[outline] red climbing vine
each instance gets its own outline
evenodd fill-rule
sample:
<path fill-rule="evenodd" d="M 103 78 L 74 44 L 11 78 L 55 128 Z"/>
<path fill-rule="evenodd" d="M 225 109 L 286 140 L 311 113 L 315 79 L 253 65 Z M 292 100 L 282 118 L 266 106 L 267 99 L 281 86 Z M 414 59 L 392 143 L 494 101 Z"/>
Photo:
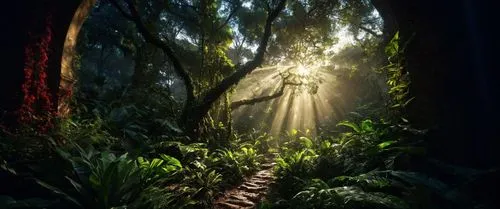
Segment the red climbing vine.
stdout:
<path fill-rule="evenodd" d="M 49 15 L 45 21 L 45 34 L 33 43 L 35 44 L 28 44 L 25 48 L 25 56 L 24 79 L 22 86 L 23 98 L 23 102 L 19 110 L 19 122 L 23 125 L 30 126 L 41 132 L 45 132 L 53 125 L 52 118 L 56 112 L 51 98 L 52 98 L 48 84 L 47 70 L 50 52 L 49 49 L 53 37 L 51 16 Z"/>

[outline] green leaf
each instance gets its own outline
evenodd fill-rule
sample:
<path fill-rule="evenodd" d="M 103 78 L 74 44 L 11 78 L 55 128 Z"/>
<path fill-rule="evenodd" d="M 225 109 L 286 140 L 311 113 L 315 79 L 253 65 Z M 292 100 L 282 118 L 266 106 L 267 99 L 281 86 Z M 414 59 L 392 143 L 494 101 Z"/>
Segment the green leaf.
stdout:
<path fill-rule="evenodd" d="M 370 120 L 369 119 L 362 121 L 361 126 L 361 127 L 364 133 L 365 132 L 370 132 L 374 131 L 373 124 L 374 123 Z"/>
<path fill-rule="evenodd" d="M 56 187 L 46 183 L 40 180 L 36 179 L 36 182 L 41 186 L 52 191 L 53 192 L 60 195 L 66 199 L 73 203 L 81 208 L 85 208 L 79 203 L 79 201 L 69 195 L 60 189 Z"/>
<path fill-rule="evenodd" d="M 342 121 L 338 123 L 337 126 L 343 126 L 351 128 L 357 133 L 360 133 L 361 132 L 361 128 L 356 124 L 352 122 L 348 121 Z"/>
<path fill-rule="evenodd" d="M 397 142 L 398 141 L 393 141 L 393 140 L 391 141 L 386 141 L 381 143 L 377 145 L 380 149 L 383 149 Z"/>
<path fill-rule="evenodd" d="M 413 97 L 409 99 L 403 104 L 403 107 L 405 107 L 415 99 L 415 97 Z"/>
<path fill-rule="evenodd" d="M 306 137 L 299 137 L 299 142 L 307 148 L 311 148 L 313 144 L 312 140 Z"/>
<path fill-rule="evenodd" d="M 393 37 L 389 43 L 386 47 L 385 50 L 386 54 L 390 57 L 395 56 L 399 51 L 399 30 Z"/>
<path fill-rule="evenodd" d="M 177 159 L 173 157 L 163 154 L 161 154 L 160 157 L 164 160 L 166 165 L 169 165 L 174 166 L 178 168 L 182 168 L 182 166 L 181 162 Z"/>
<path fill-rule="evenodd" d="M 401 106 L 401 104 L 394 104 L 396 105 L 392 105 L 391 108 L 396 108 Z"/>

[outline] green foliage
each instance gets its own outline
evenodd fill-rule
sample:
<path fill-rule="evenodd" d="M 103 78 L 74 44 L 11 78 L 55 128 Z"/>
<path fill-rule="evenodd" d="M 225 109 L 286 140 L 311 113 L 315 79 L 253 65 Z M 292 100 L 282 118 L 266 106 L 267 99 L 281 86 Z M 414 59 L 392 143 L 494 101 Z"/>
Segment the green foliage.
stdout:
<path fill-rule="evenodd" d="M 241 144 L 243 147 L 246 143 L 247 144 L 255 148 L 259 154 L 267 155 L 271 153 L 276 152 L 279 146 L 278 143 L 278 139 L 271 135 L 265 132 L 259 131 L 255 130 L 257 129 L 252 129 L 248 134 L 241 137 L 240 140 L 235 142 Z"/>
<path fill-rule="evenodd" d="M 212 153 L 208 159 L 207 158 L 209 167 L 213 168 L 218 172 L 222 174 L 224 180 L 222 185 L 226 187 L 241 182 L 245 176 L 252 174 L 260 169 L 260 166 L 265 160 L 263 155 L 258 153 L 251 144 L 245 144 L 238 150 L 233 151 L 229 149 L 219 149 Z"/>
<path fill-rule="evenodd" d="M 142 88 L 135 88 L 119 86 L 108 91 L 111 91 L 104 95 L 98 95 L 93 98 L 88 98 L 90 93 L 84 88 L 79 89 L 75 94 L 73 105 L 75 109 L 72 117 L 61 121 L 60 126 L 60 133 L 69 141 L 74 141 L 81 144 L 86 144 L 90 142 L 87 138 L 91 139 L 94 145 L 113 146 L 115 150 L 122 148 L 134 155 L 148 144 L 162 139 L 163 135 L 179 135 L 183 132 L 177 127 L 175 120 L 179 105 L 163 85 L 153 84 Z M 80 84 L 83 85 L 92 85 L 90 84 Z"/>
<path fill-rule="evenodd" d="M 374 131 L 373 126 L 373 122 L 369 119 L 365 120 L 363 120 L 359 125 L 355 123 L 348 121 L 342 121 L 337 124 L 337 126 L 343 126 L 351 128 L 355 133 L 367 133 L 372 132 Z"/>
<path fill-rule="evenodd" d="M 409 143 L 414 144 L 423 131 L 413 129 L 401 124 L 393 124 L 382 121 L 376 121 L 369 119 L 365 119 L 358 122 L 342 121 L 337 126 L 343 128 L 344 132 L 340 133 L 337 137 L 325 137 L 309 138 L 302 136 L 297 136 L 299 132 L 288 134 L 289 138 L 295 141 L 296 145 L 290 147 L 291 143 L 285 144 L 277 161 L 277 184 L 275 191 L 280 198 L 275 199 L 273 207 L 284 208 L 408 208 L 410 200 L 405 194 L 411 193 L 413 184 L 400 181 L 393 177 L 373 170 L 395 169 L 400 157 L 409 155 L 416 156 L 423 156 L 418 147 L 405 145 Z"/>
<path fill-rule="evenodd" d="M 409 74 L 405 68 L 405 45 L 397 32 L 385 49 L 389 63 L 380 70 L 387 76 L 388 95 L 397 120 L 384 120 L 379 99 L 386 99 L 379 89 L 381 78 L 371 70 L 376 67 L 377 58 L 373 57 L 382 23 L 369 1 L 362 0 L 346 1 L 303 0 L 299 1 L 287 1 L 286 8 L 274 23 L 266 54 L 267 64 L 291 62 L 318 65 L 328 59 L 341 67 L 334 72 L 340 96 L 347 103 L 362 104 L 346 120 L 330 122 L 336 132 L 315 136 L 308 130 L 303 131 L 292 129 L 279 137 L 255 130 L 238 135 L 233 133 L 229 94 L 215 103 L 199 128 L 202 137 L 189 139 L 177 123 L 186 102 L 183 82 L 174 72 L 171 63 L 165 61 L 165 54 L 144 39 L 133 25 L 123 18 L 108 18 L 120 12 L 106 1 L 100 2 L 82 30 L 75 66 L 79 75 L 71 116 L 56 122 L 57 127 L 46 136 L 33 130 L 21 130 L 15 133 L 2 132 L 0 146 L 0 174 L 25 180 L 36 179 L 37 185 L 52 193 L 41 198 L 0 195 L 0 208 L 49 208 L 55 205 L 70 208 L 211 208 L 214 200 L 223 190 L 239 184 L 243 179 L 259 170 L 264 162 L 274 157 L 276 180 L 271 197 L 258 208 L 441 208 L 432 201 L 452 202 L 453 208 L 473 208 L 469 197 L 462 193 L 472 176 L 480 180 L 478 172 L 456 170 L 438 177 L 424 174 L 426 169 L 412 170 L 414 158 L 419 164 L 427 159 L 421 141 L 425 131 L 411 128 L 405 118 L 399 123 L 406 106 L 411 103 Z M 253 49 L 261 40 L 266 14 L 276 1 L 137 1 L 137 7 L 148 30 L 165 40 L 193 79 L 195 103 L 204 103 L 202 96 L 241 66 L 244 59 L 250 60 L 254 54 Z M 347 25 L 357 43 L 331 55 L 328 50 L 338 41 L 335 33 L 339 25 Z M 307 84 L 310 93 L 317 93 L 321 78 L 314 77 L 314 81 Z M 37 161 L 25 166 L 25 159 Z M 54 156 L 54 146 L 58 155 Z"/>
<path fill-rule="evenodd" d="M 339 1 L 327 1 L 308 0 L 304 1 L 290 1 L 287 5 L 287 10 L 277 22 L 275 36 L 272 40 L 274 42 L 269 49 L 270 54 L 269 59 L 273 65 L 280 62 L 297 63 L 305 65 L 312 65 L 324 61 L 328 56 L 327 49 L 338 41 L 335 35 L 337 25 L 330 17 L 336 15 L 336 10 L 339 5 Z"/>
<path fill-rule="evenodd" d="M 200 200 L 198 204 L 206 208 L 210 206 L 212 201 L 219 190 L 222 179 L 222 175 L 218 173 L 214 170 L 207 168 L 207 166 L 196 161 L 193 164 L 195 165 L 194 168 L 188 168 L 183 181 L 185 182 L 184 185 L 188 186 L 193 189 L 193 193 L 190 195 L 190 199 L 192 198 L 196 200 Z"/>
<path fill-rule="evenodd" d="M 399 37 L 399 32 L 397 32 L 386 47 L 385 51 L 388 57 L 389 63 L 388 65 L 383 67 L 381 70 L 387 74 L 387 84 L 390 88 L 388 93 L 391 97 L 392 101 L 391 107 L 398 109 L 403 109 L 414 99 L 409 94 L 409 89 L 410 83 L 409 72 L 404 69 L 405 63 L 404 55 L 406 43 L 403 46 Z"/>
<path fill-rule="evenodd" d="M 244 171 L 243 166 L 241 162 L 233 151 L 226 149 L 218 150 L 213 153 L 209 159 L 211 167 L 221 174 L 224 180 L 223 182 L 223 186 L 233 185 L 242 181 L 244 176 Z"/>
<path fill-rule="evenodd" d="M 82 156 L 72 161 L 76 175 L 72 177 L 67 176 L 63 177 L 72 184 L 73 188 L 69 189 L 63 188 L 58 188 L 40 180 L 37 181 L 40 185 L 61 196 L 75 205 L 81 208 L 106 208 L 123 206 L 129 204 L 140 192 L 141 179 L 140 172 L 132 160 L 127 159 L 127 155 L 123 155 L 117 158 L 112 153 L 101 153 L 100 155 L 90 152 L 88 153 L 82 153 Z M 82 169 L 88 169 L 89 175 L 87 176 L 82 173 Z"/>
<path fill-rule="evenodd" d="M 388 179 L 382 176 L 377 175 L 376 176 L 374 172 L 370 172 L 370 173 L 361 174 L 357 176 L 338 176 L 332 179 L 328 182 L 332 185 L 341 186 L 351 186 L 355 185 L 361 187 L 365 189 L 378 189 L 390 186 L 392 182 Z"/>
<path fill-rule="evenodd" d="M 402 200 L 394 196 L 381 193 L 371 192 L 366 192 L 358 187 L 347 186 L 339 187 L 331 187 L 320 179 L 312 179 L 310 183 L 306 186 L 305 190 L 298 193 L 292 198 L 292 208 L 367 208 L 409 208 L 407 204 Z"/>
<path fill-rule="evenodd" d="M 300 140 L 296 133 L 288 134 L 302 146 L 289 146 L 284 148 L 285 152 L 281 152 L 278 160 L 275 174 L 277 178 L 275 187 L 269 201 L 262 207 L 273 208 L 441 208 L 445 207 L 458 208 L 471 208 L 478 205 L 465 194 L 462 186 L 451 186 L 460 182 L 450 183 L 450 179 L 434 177 L 419 171 L 410 171 L 407 159 L 425 159 L 425 150 L 419 146 L 422 137 L 427 131 L 414 129 L 407 125 L 365 119 L 358 122 L 342 121 L 338 126 L 347 128 L 336 137 L 324 136 L 306 140 Z M 474 172 L 460 172 L 456 169 L 450 168 L 449 176 L 455 176 L 461 173 L 467 176 L 460 179 L 470 179 Z"/>
<path fill-rule="evenodd" d="M 288 132 L 286 132 L 278 142 L 280 145 L 278 150 L 278 154 L 279 153 L 283 155 L 289 155 L 296 152 L 301 150 L 313 148 L 313 146 L 316 146 L 317 141 L 313 139 L 310 130 L 302 131 L 300 131 L 296 129 L 293 129 Z"/>
<path fill-rule="evenodd" d="M 56 124 L 58 125 L 57 130 L 59 141 L 67 141 L 82 144 L 87 144 L 98 147 L 102 146 L 103 147 L 116 143 L 117 139 L 109 134 L 106 130 L 106 123 L 103 119 L 98 116 L 92 116 L 95 118 L 84 119 L 86 118 L 69 118 L 61 120 Z"/>
<path fill-rule="evenodd" d="M 192 144 L 182 145 L 180 146 L 180 150 L 183 156 L 183 160 L 184 162 L 201 161 L 207 158 L 208 154 L 207 144 L 203 143 L 190 143 Z"/>
<path fill-rule="evenodd" d="M 225 126 L 223 122 L 214 120 L 211 116 L 207 116 L 209 117 L 205 117 L 204 121 L 201 126 L 203 127 L 203 132 L 200 138 L 205 143 L 207 143 L 209 148 L 211 149 L 215 149 L 229 146 L 231 138 L 232 137 L 230 131 L 231 131 L 230 127 Z"/>
<path fill-rule="evenodd" d="M 420 147 L 415 144 L 422 142 L 420 138 L 425 131 L 417 130 L 401 124 L 394 125 L 384 121 L 374 122 L 371 120 L 364 120 L 359 123 L 344 121 L 338 124 L 341 126 L 349 127 L 353 132 L 348 131 L 341 134 L 339 138 L 334 139 L 335 145 L 334 158 L 342 162 L 345 170 L 349 172 L 358 173 L 367 172 L 380 166 L 385 164 L 386 168 L 393 168 L 395 160 L 404 155 L 409 154 L 422 156 L 424 153 Z M 412 143 L 412 146 L 404 145 L 407 143 Z"/>
<path fill-rule="evenodd" d="M 161 159 L 155 158 L 150 161 L 140 156 L 137 160 L 138 165 L 141 170 L 141 174 L 144 179 L 143 181 L 148 185 L 157 181 L 160 179 L 165 179 L 165 178 L 175 174 L 178 171 L 182 169 L 182 165 L 181 165 L 180 161 L 173 157 L 164 154 L 160 154 Z"/>
<path fill-rule="evenodd" d="M 309 149 L 305 149 L 298 152 L 287 154 L 284 156 L 279 156 L 276 160 L 277 166 L 276 164 L 275 173 L 277 177 L 276 182 L 279 184 L 277 189 L 280 194 L 287 199 L 291 198 L 294 194 L 304 186 L 306 182 L 305 179 L 313 173 L 314 165 L 314 161 L 317 157 L 313 150 Z"/>
<path fill-rule="evenodd" d="M 99 152 L 91 148 L 86 150 L 77 145 L 75 147 L 79 154 L 74 156 L 62 150 L 58 150 L 59 154 L 71 163 L 71 175 L 60 177 L 62 179 L 66 179 L 71 185 L 71 187 L 59 187 L 38 179 L 37 183 L 46 188 L 59 195 L 66 200 L 81 208 L 106 208 L 126 206 L 135 202 L 143 190 L 154 183 L 161 178 L 167 178 L 175 172 L 183 168 L 178 160 L 166 155 L 161 155 L 162 159 L 154 159 L 149 161 L 141 157 L 136 161 L 127 157 L 127 153 L 117 157 L 113 154 L 108 152 Z"/>
<path fill-rule="evenodd" d="M 344 126 L 352 128 L 352 130 L 356 132 L 356 133 L 360 133 L 361 131 L 360 127 L 356 124 L 348 121 L 343 121 L 337 124 L 339 126 Z"/>
<path fill-rule="evenodd" d="M 199 161 L 195 161 L 186 167 L 182 174 L 183 177 L 180 183 L 165 187 L 160 185 L 149 188 L 146 193 L 147 202 L 151 203 L 152 208 L 209 208 L 215 196 L 219 191 L 222 180 L 222 175 L 211 169 Z"/>
<path fill-rule="evenodd" d="M 330 188 L 327 184 L 319 179 L 312 179 L 310 183 L 305 187 L 306 189 L 296 194 L 292 199 L 293 203 L 296 203 L 291 207 L 300 208 L 327 208 L 340 207 L 342 204 L 342 198 L 337 194 L 335 190 Z"/>
<path fill-rule="evenodd" d="M 141 199 L 145 204 L 149 205 L 153 208 L 208 208 L 212 203 L 216 195 L 224 189 L 237 184 L 243 180 L 243 177 L 257 171 L 260 165 L 264 161 L 263 155 L 258 153 L 251 143 L 243 143 L 240 147 L 233 150 L 228 148 L 220 149 L 210 152 L 205 143 L 199 143 L 183 144 L 179 142 L 170 141 L 157 144 L 154 149 L 158 152 L 164 151 L 179 152 L 180 158 L 184 165 L 183 170 L 175 173 L 175 178 L 172 179 L 160 178 L 159 183 L 147 188 Z M 156 164 L 154 160 L 149 164 Z"/>
<path fill-rule="evenodd" d="M 317 156 L 314 151 L 309 149 L 304 150 L 295 152 L 288 156 L 279 156 L 276 161 L 277 165 L 277 173 L 280 174 L 298 176 L 304 176 L 308 175 L 313 168 L 312 166 L 314 160 Z M 280 176 L 282 175 L 277 175 Z"/>
<path fill-rule="evenodd" d="M 432 205 L 433 203 L 428 199 L 430 195 L 434 195 L 435 197 L 447 202 L 447 204 L 457 208 L 470 208 L 473 203 L 464 193 L 452 188 L 452 186 L 438 179 L 419 172 L 386 170 L 382 171 L 375 171 L 355 176 L 340 176 L 330 181 L 330 184 L 336 186 L 356 186 L 361 188 L 366 191 L 382 192 L 402 196 L 406 202 L 416 205 Z"/>

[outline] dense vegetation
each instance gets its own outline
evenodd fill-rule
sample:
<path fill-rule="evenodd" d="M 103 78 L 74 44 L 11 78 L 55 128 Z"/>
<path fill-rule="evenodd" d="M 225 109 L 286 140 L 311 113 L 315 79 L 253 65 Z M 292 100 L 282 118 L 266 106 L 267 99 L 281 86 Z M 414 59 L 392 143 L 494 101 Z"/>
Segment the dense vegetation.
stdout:
<path fill-rule="evenodd" d="M 212 208 L 215 199 L 261 169 L 263 164 L 275 161 L 274 174 L 276 178 L 260 208 L 494 208 L 489 198 L 476 193 L 485 182 L 498 174 L 498 169 L 478 170 L 451 165 L 428 157 L 426 153 L 427 142 L 432 127 L 416 128 L 407 117 L 407 107 L 414 99 L 410 93 L 410 75 L 405 68 L 405 50 L 408 43 L 400 40 L 399 33 L 385 34 L 384 22 L 370 1 L 275 0 L 139 1 L 102 0 L 97 2 L 79 37 L 77 58 L 74 63 L 78 80 L 69 105 L 71 112 L 67 115 L 42 115 L 51 119 L 40 126 L 40 115 L 30 115 L 15 129 L 2 128 L 0 143 L 0 179 L 13 183 L 14 187 L 0 189 L 0 208 Z M 317 92 L 326 88 L 342 100 L 341 110 L 334 111 L 336 115 L 324 120 L 316 119 L 314 129 L 282 128 L 278 134 L 270 133 L 272 121 L 256 121 L 232 117 L 235 109 L 256 106 L 261 112 L 251 114 L 270 114 L 285 97 L 298 98 L 302 95 L 324 95 Z M 275 73 L 276 80 L 270 86 L 274 91 L 235 101 L 233 96 L 252 89 L 237 89 L 236 85 L 259 69 L 278 66 L 328 66 L 320 73 L 300 71 L 301 67 L 292 67 Z M 352 38 L 350 42 L 342 44 L 342 38 Z M 334 80 L 325 79 L 324 75 L 334 76 Z M 271 109 L 262 111 L 263 104 Z M 337 84 L 325 87 L 329 81 Z M 286 121 L 295 120 L 287 115 Z"/>

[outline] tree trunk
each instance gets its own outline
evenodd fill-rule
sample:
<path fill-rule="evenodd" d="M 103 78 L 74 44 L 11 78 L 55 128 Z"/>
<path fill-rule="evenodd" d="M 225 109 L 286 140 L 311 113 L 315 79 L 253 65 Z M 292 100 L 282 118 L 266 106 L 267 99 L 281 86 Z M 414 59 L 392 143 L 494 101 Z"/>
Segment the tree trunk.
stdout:
<path fill-rule="evenodd" d="M 497 148 L 498 135 L 494 130 L 498 129 L 499 124 L 498 120 L 499 114 L 494 107 L 498 105 L 499 88 L 495 88 L 498 77 L 491 69 L 500 69 L 494 55 L 498 50 L 494 43 L 498 43 L 498 39 L 489 31 L 492 25 L 484 23 L 494 21 L 494 7 L 483 2 L 469 1 L 455 1 L 451 2 L 423 0 L 419 1 L 381 0 L 372 0 L 383 17 L 394 17 L 400 32 L 400 37 L 403 43 L 413 37 L 408 44 L 404 55 L 406 60 L 405 67 L 410 74 L 411 84 L 409 93 L 416 98 L 409 106 L 410 120 L 419 127 L 435 127 L 435 131 L 431 132 L 429 141 L 430 145 L 430 156 L 454 163 L 476 167 L 485 167 L 489 165 L 500 165 Z M 380 5 L 390 5 L 392 12 L 385 10 Z"/>
<path fill-rule="evenodd" d="M 398 29 L 398 24 L 395 17 L 395 12 L 392 7 L 391 2 L 388 0 L 372 0 L 372 5 L 376 8 L 380 15 L 383 20 L 382 39 L 383 37 L 383 39 L 380 45 L 382 50 L 382 54 L 384 48 L 389 42 Z"/>
<path fill-rule="evenodd" d="M 24 49 L 33 41 L 44 35 L 46 30 L 46 24 L 45 20 L 48 15 L 52 15 L 52 32 L 51 43 L 49 47 L 48 74 L 47 83 L 51 93 L 53 107 L 57 109 L 59 88 L 61 77 L 61 60 L 63 52 L 65 39 L 70 25 L 75 12 L 82 1 L 51 0 L 53 1 L 44 0 L 42 1 L 13 1 L 5 2 L 9 12 L 3 12 L 1 18 L 3 28 L 9 32 L 4 33 L 4 42 L 1 48 L 8 53 L 2 56 L 4 68 L 9 72 L 0 79 L 0 97 L 2 101 L 0 103 L 0 121 L 1 125 L 9 127 L 17 127 L 17 115 L 15 114 L 22 104 L 23 98 L 21 87 L 24 80 L 24 69 L 26 59 Z"/>

